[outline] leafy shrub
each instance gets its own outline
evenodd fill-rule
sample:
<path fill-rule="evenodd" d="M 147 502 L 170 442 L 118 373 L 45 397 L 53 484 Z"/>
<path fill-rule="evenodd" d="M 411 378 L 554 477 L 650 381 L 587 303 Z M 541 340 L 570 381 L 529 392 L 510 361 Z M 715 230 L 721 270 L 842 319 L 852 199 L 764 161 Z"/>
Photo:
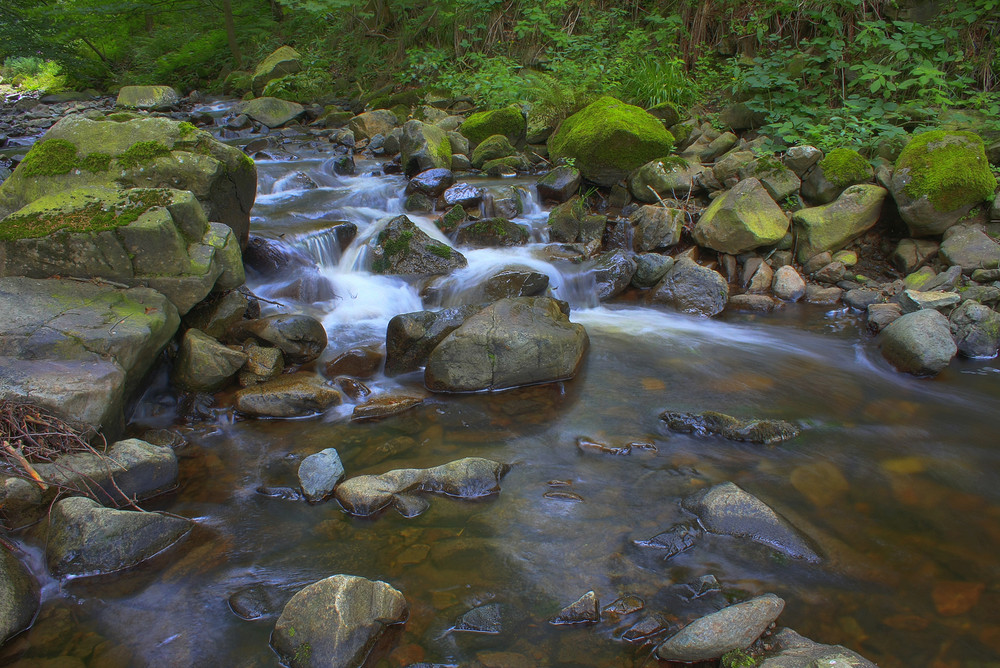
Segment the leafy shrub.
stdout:
<path fill-rule="evenodd" d="M 0 72 L 4 80 L 10 80 L 14 82 L 21 88 L 27 90 L 37 90 L 45 92 L 55 92 L 67 89 L 67 77 L 63 75 L 61 65 L 57 62 L 36 57 L 10 57 L 5 59 Z"/>

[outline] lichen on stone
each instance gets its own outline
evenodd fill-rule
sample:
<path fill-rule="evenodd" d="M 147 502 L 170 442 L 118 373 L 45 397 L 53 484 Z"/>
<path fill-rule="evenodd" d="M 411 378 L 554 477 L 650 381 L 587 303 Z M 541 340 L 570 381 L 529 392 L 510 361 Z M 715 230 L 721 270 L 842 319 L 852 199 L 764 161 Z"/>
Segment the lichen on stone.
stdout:
<path fill-rule="evenodd" d="M 819 164 L 825 178 L 839 188 L 843 188 L 855 184 L 866 181 L 871 177 L 872 170 L 867 160 L 856 151 L 848 148 L 839 148 L 831 151 Z"/>
<path fill-rule="evenodd" d="M 976 204 L 992 197 L 997 185 L 986 158 L 983 140 L 975 132 L 935 130 L 916 135 L 907 144 L 896 162 L 896 171 L 909 170 L 909 181 L 903 189 L 906 195 L 914 199 L 926 196 L 937 211 L 946 212 Z"/>

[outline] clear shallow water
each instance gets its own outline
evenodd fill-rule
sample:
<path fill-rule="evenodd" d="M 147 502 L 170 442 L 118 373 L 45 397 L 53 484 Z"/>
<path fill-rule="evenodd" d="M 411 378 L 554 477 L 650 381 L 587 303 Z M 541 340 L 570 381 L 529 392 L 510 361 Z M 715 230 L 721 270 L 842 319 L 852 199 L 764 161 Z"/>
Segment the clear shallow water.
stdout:
<path fill-rule="evenodd" d="M 533 666 L 647 666 L 652 645 L 621 641 L 622 632 L 648 613 L 678 624 L 725 604 L 719 593 L 695 599 L 683 584 L 712 573 L 733 598 L 773 591 L 788 601 L 780 622 L 821 642 L 845 644 L 884 666 L 984 666 L 1000 660 L 1000 493 L 996 422 L 1000 399 L 1000 363 L 959 361 L 932 382 L 893 373 L 858 332 L 852 315 L 801 304 L 770 315 L 730 314 L 714 321 L 692 318 L 626 301 L 597 308 L 587 294 L 585 266 L 547 263 L 536 246 L 508 252 L 507 259 L 549 274 L 559 296 L 572 292 L 573 320 L 586 326 L 592 345 L 580 374 L 572 381 L 488 395 L 434 396 L 408 413 L 376 423 L 349 423 L 350 403 L 315 420 L 233 421 L 227 395 L 218 396 L 213 419 L 177 424 L 175 401 L 162 378 L 150 388 L 136 415 L 134 429 L 177 426 L 190 443 L 181 451 L 180 489 L 145 506 L 194 518 L 200 527 L 183 545 L 132 571 L 107 578 L 46 583 L 44 611 L 35 628 L 0 654 L 0 662 L 13 662 L 15 649 L 36 656 L 80 657 L 87 666 L 275 666 L 278 660 L 267 645 L 275 617 L 246 622 L 232 613 L 226 599 L 240 588 L 263 582 L 284 597 L 332 573 L 350 573 L 385 580 L 404 592 L 412 612 L 387 667 L 423 660 L 466 665 L 485 652 L 518 652 Z M 365 243 L 378 232 L 380 218 L 399 213 L 403 180 L 397 177 L 334 177 L 304 148 L 300 160 L 261 163 L 254 233 L 284 240 L 320 262 L 337 298 L 293 307 L 321 316 L 331 336 L 328 358 L 351 346 L 381 340 L 389 317 L 421 308 L 421 286 L 364 272 Z M 465 456 L 487 457 L 512 464 L 498 496 L 478 503 L 433 496 L 427 513 L 408 520 L 391 511 L 371 520 L 348 517 L 333 501 L 313 506 L 257 494 L 258 486 L 294 486 L 298 461 L 323 448 L 336 446 L 350 475 L 441 464 Z M 779 557 L 768 549 L 723 536 L 704 536 L 696 546 L 670 560 L 634 544 L 689 518 L 678 502 L 689 493 L 730 479 L 775 507 L 820 545 L 828 559 L 818 567 Z M 802 436 L 774 448 L 664 433 L 658 414 L 668 409 L 782 418 L 802 425 Z M 645 612 L 586 628 L 553 628 L 547 618 L 592 588 L 604 605 L 627 593 L 646 601 Z M 506 613 L 500 635 L 449 633 L 459 615 L 484 602 L 499 602 Z M 470 266 L 439 292 L 456 300 L 478 279 L 504 263 L 505 251 L 467 251 Z M 358 236 L 342 257 L 315 236 L 342 219 L 358 225 Z M 630 456 L 595 455 L 576 448 L 580 436 L 615 446 L 635 441 L 653 442 L 657 452 L 634 450 Z M 370 383 L 376 391 L 423 391 L 420 373 Z M 40 570 L 41 536 L 25 538 Z M 320 186 L 308 190 L 294 187 L 299 170 Z M 552 490 L 573 491 L 581 501 L 545 497 Z M 434 234 L 430 217 L 410 217 Z M 530 207 L 526 225 L 545 216 Z M 252 287 L 265 295 L 272 286 L 256 281 Z"/>

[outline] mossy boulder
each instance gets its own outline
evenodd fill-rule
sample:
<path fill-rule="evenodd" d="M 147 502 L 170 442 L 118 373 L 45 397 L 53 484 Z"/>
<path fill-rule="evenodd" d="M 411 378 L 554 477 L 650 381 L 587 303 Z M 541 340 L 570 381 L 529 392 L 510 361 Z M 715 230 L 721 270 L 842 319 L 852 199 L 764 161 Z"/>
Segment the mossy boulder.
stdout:
<path fill-rule="evenodd" d="M 486 138 L 476 146 L 471 155 L 471 163 L 474 168 L 478 169 L 482 168 L 485 163 L 502 158 L 514 156 L 517 152 L 506 136 L 497 134 Z"/>
<path fill-rule="evenodd" d="M 238 149 L 215 140 L 209 133 L 198 129 L 192 124 L 161 117 L 144 117 L 127 114 L 115 114 L 94 119 L 79 115 L 67 116 L 54 125 L 32 148 L 11 176 L 0 185 L 0 217 L 7 216 L 41 197 L 89 186 L 109 188 L 151 188 L 165 187 L 191 191 L 201 204 L 209 220 L 224 223 L 233 229 L 241 247 L 245 247 L 248 236 L 250 211 L 256 195 L 256 169 L 251 159 Z"/>
<path fill-rule="evenodd" d="M 853 149 L 839 148 L 832 151 L 818 163 L 802 182 L 801 190 L 803 197 L 816 204 L 824 204 L 832 202 L 849 186 L 870 181 L 873 176 L 873 169 L 866 159 Z"/>
<path fill-rule="evenodd" d="M 626 104 L 606 95 L 565 120 L 557 132 L 548 139 L 549 154 L 553 160 L 572 160 L 585 179 L 602 186 L 611 186 L 626 177 L 632 171 L 650 161 L 668 154 L 673 146 L 674 138 L 661 122 L 641 108 Z"/>
<path fill-rule="evenodd" d="M 237 111 L 264 125 L 269 128 L 278 128 L 302 116 L 305 110 L 303 106 L 297 103 L 273 97 L 260 97 L 238 104 Z"/>
<path fill-rule="evenodd" d="M 749 178 L 739 182 L 734 188 L 714 200 L 703 213 L 693 232 L 694 239 L 700 245 L 720 252 L 735 255 L 763 246 L 773 245 L 783 238 L 789 227 L 789 220 L 756 178 Z"/>
<path fill-rule="evenodd" d="M 446 132 L 439 127 L 416 120 L 411 120 L 403 125 L 400 141 L 401 162 L 404 172 L 408 176 L 412 176 L 429 169 L 440 168 L 451 169 L 451 145 Z"/>
<path fill-rule="evenodd" d="M 526 121 L 520 108 L 512 105 L 501 109 L 476 113 L 469 116 L 459 128 L 459 132 L 468 139 L 474 146 L 494 135 L 504 135 L 512 145 L 523 145 L 526 131 Z"/>
<path fill-rule="evenodd" d="M 628 182 L 629 190 L 638 201 L 655 204 L 661 198 L 685 197 L 699 192 L 703 189 L 695 182 L 695 177 L 703 171 L 701 164 L 692 164 L 682 158 L 675 156 L 668 156 L 655 159 L 643 165 L 630 175 Z"/>
<path fill-rule="evenodd" d="M 160 111 L 170 109 L 179 103 L 180 97 L 176 90 L 168 86 L 152 85 L 150 86 L 126 86 L 120 89 L 115 105 L 117 107 L 129 109 L 155 110 Z"/>
<path fill-rule="evenodd" d="M 371 271 L 378 274 L 427 276 L 448 273 L 453 270 L 468 265 L 463 255 L 446 244 L 438 242 L 430 237 L 405 216 L 399 216 L 387 222 L 382 230 L 373 240 L 374 244 L 371 250 Z"/>
<path fill-rule="evenodd" d="M 855 185 L 848 188 L 832 203 L 822 206 L 803 209 L 796 212 L 793 216 L 793 224 L 798 228 L 798 260 L 803 263 L 813 256 L 825 251 L 834 251 L 839 250 L 871 228 L 878 221 L 884 201 L 888 194 L 887 189 L 874 185 Z"/>
<path fill-rule="evenodd" d="M 126 190 L 91 187 L 41 197 L 0 221 L 0 276 L 101 278 L 130 286 L 152 287 L 166 295 L 182 315 L 207 296 L 213 289 L 228 290 L 244 283 L 244 273 L 239 245 L 231 229 L 221 224 L 208 222 L 200 204 L 189 191 L 141 188 Z"/>
<path fill-rule="evenodd" d="M 298 72 L 302 69 L 300 55 L 294 48 L 287 46 L 282 46 L 265 58 L 255 69 L 251 79 L 251 88 L 255 96 L 260 96 L 267 84 L 274 79 Z"/>
<path fill-rule="evenodd" d="M 669 128 L 677 124 L 681 121 L 681 111 L 674 103 L 667 101 L 650 107 L 647 111 L 652 115 L 657 118 L 662 122 L 664 126 Z"/>
<path fill-rule="evenodd" d="M 896 163 L 890 187 L 899 209 L 900 215 L 906 223 L 912 236 L 926 236 L 940 234 L 964 217 L 975 207 L 992 198 L 997 185 L 986 157 L 983 140 L 977 135 L 969 132 L 936 130 L 915 135 L 905 146 Z"/>

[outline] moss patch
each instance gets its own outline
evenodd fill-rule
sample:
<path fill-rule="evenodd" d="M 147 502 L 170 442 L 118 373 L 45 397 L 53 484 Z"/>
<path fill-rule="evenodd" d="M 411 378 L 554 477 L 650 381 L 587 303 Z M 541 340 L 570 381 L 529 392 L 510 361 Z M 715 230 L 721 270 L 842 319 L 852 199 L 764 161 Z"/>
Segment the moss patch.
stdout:
<path fill-rule="evenodd" d="M 985 154 L 984 143 L 978 135 L 968 132 L 936 130 L 919 134 L 912 138 L 903 150 L 896 164 L 896 172 L 908 168 L 910 181 L 904 188 L 905 194 L 914 199 L 926 196 L 937 211 L 946 212 L 973 205 L 991 198 L 998 184 L 990 169 Z"/>
<path fill-rule="evenodd" d="M 44 237 L 60 231 L 83 233 L 104 231 L 130 224 L 152 208 L 165 206 L 172 201 L 171 191 L 164 189 L 133 189 L 122 193 L 117 199 L 104 199 L 94 196 L 84 196 L 68 207 L 11 214 L 0 223 L 0 239 L 10 241 L 21 239 Z"/>
<path fill-rule="evenodd" d="M 61 139 L 50 139 L 37 142 L 28 153 L 18 168 L 24 176 L 53 176 L 65 174 L 77 169 L 93 172 L 106 171 L 110 166 L 111 156 L 103 153 L 94 153 L 80 157 L 76 146 L 71 142 Z"/>
<path fill-rule="evenodd" d="M 866 181 L 871 178 L 872 170 L 866 159 L 853 149 L 839 148 L 830 152 L 819 164 L 825 178 L 836 186 L 841 188 Z"/>
<path fill-rule="evenodd" d="M 186 121 L 179 123 L 178 127 L 181 137 L 185 138 L 197 132 L 197 127 L 191 123 Z"/>
<path fill-rule="evenodd" d="M 141 117 L 140 115 L 126 112 L 117 112 L 108 115 L 98 120 L 108 120 L 121 123 L 130 121 Z"/>
<path fill-rule="evenodd" d="M 118 165 L 126 169 L 150 163 L 157 158 L 165 155 L 169 155 L 171 151 L 169 147 L 157 141 L 140 141 L 132 145 L 117 157 Z"/>
<path fill-rule="evenodd" d="M 426 249 L 433 254 L 444 259 L 450 259 L 452 255 L 452 249 L 448 245 L 442 244 L 427 244 Z"/>
<path fill-rule="evenodd" d="M 384 251 L 385 257 L 389 257 L 408 252 L 411 241 L 414 235 L 413 230 L 403 230 L 396 235 L 391 237 L 387 231 L 383 230 L 380 234 L 378 240 Z"/>

